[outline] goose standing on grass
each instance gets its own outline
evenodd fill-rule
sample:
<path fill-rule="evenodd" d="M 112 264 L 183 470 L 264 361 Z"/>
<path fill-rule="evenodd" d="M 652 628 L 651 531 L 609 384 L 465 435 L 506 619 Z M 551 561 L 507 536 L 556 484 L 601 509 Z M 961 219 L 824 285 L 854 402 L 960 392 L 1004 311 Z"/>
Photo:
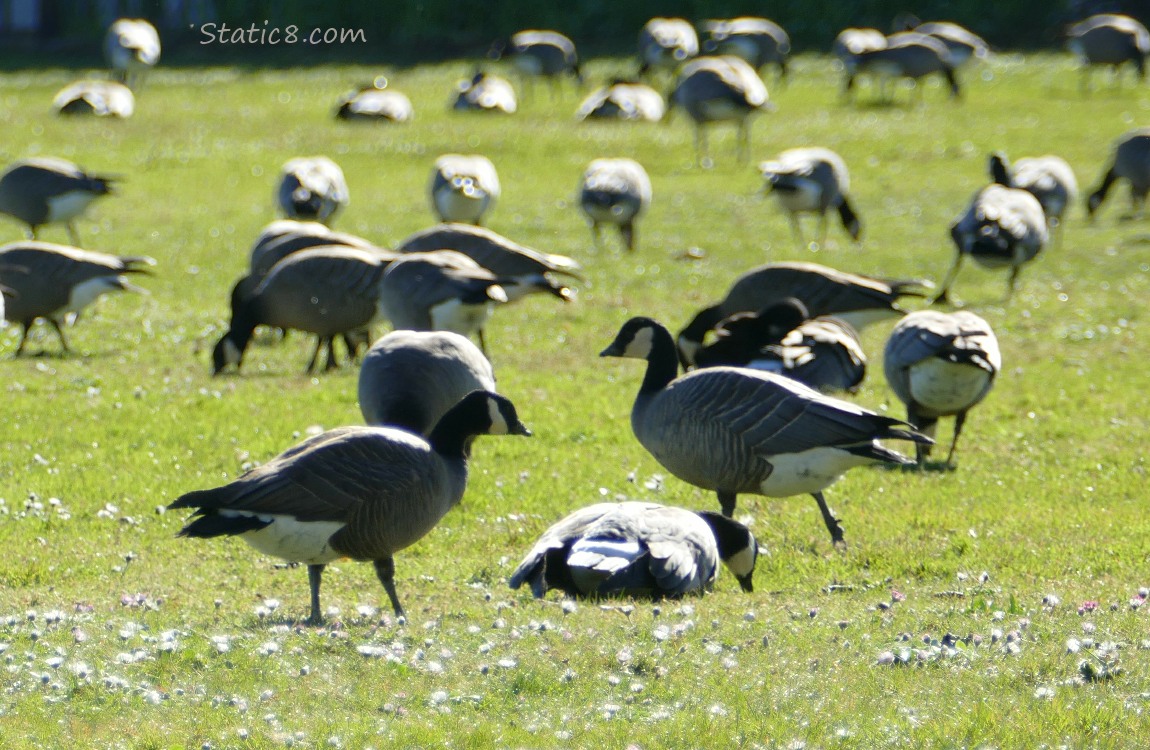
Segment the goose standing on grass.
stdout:
<path fill-rule="evenodd" d="M 383 317 L 381 302 L 382 279 L 389 260 L 370 252 L 345 246 L 319 246 L 293 253 L 276 264 L 250 294 L 244 295 L 233 292 L 230 328 L 216 344 L 213 351 L 213 373 L 217 375 L 231 366 L 239 368 L 256 327 L 262 325 L 289 330 L 299 330 L 316 334 L 316 346 L 306 371 L 310 373 L 317 371 L 321 350 L 326 347 L 328 371 L 338 366 L 334 345 L 334 337 L 366 329 Z"/>
<path fill-rule="evenodd" d="M 486 213 L 493 208 L 502 193 L 495 165 L 485 156 L 477 155 L 445 154 L 436 159 L 430 186 L 430 193 L 433 210 L 441 222 L 459 222 L 480 225 Z"/>
<path fill-rule="evenodd" d="M 397 618 L 405 618 L 394 583 L 394 555 L 425 537 L 462 498 L 466 487 L 471 442 L 478 435 L 531 435 L 508 398 L 478 390 L 465 397 L 439 420 L 427 440 L 405 430 L 382 427 L 340 427 L 312 437 L 223 487 L 189 492 L 167 506 L 171 509 L 190 508 L 196 511 L 178 535 L 191 538 L 239 536 L 262 553 L 307 565 L 311 599 L 310 625 L 323 623 L 319 594 L 323 571 L 328 563 L 343 558 L 372 562 Z"/>
<path fill-rule="evenodd" d="M 84 213 L 90 203 L 102 196 L 112 193 L 115 178 L 90 174 L 71 162 L 62 159 L 43 157 L 18 161 L 9 166 L 0 177 L 0 212 L 13 217 L 28 225 L 30 239 L 36 239 L 37 228 L 46 224 L 64 223 L 73 245 L 79 246 L 79 239 L 72 221 Z"/>
<path fill-rule="evenodd" d="M 932 303 L 949 302 L 949 290 L 956 278 L 965 256 L 969 256 L 981 265 L 990 268 L 1010 267 L 1006 299 L 1013 295 L 1022 265 L 1034 259 L 1045 246 L 1048 239 L 1047 219 L 1037 198 L 1029 192 L 997 183 L 984 188 L 975 195 L 967 209 L 951 226 L 951 235 L 956 247 L 956 258 Z"/>
<path fill-rule="evenodd" d="M 1050 228 L 1060 228 L 1065 211 L 1078 200 L 1078 185 L 1074 172 L 1068 163 L 1061 157 L 1050 155 L 1020 159 L 1012 165 L 1004 153 L 996 152 L 990 156 L 989 168 L 991 177 L 997 183 L 1025 190 L 1035 196 L 1042 207 Z"/>
<path fill-rule="evenodd" d="M 147 294 L 145 290 L 131 283 L 126 274 L 147 274 L 156 261 L 146 256 L 119 256 L 44 242 L 24 241 L 0 246 L 0 269 L 5 270 L 3 290 L 5 299 L 2 308 L 5 319 L 22 325 L 21 339 L 15 353 L 17 357 L 24 352 L 30 327 L 38 317 L 48 321 L 59 337 L 63 353 L 70 351 L 60 323 L 72 324 L 84 308 L 108 291 L 128 291 Z"/>
<path fill-rule="evenodd" d="M 161 46 L 159 34 L 154 26 L 146 20 L 123 18 L 112 23 L 105 35 L 104 46 L 105 57 L 115 76 L 123 83 L 132 88 L 137 88 L 142 81 L 144 73 L 156 65 L 161 55 Z"/>
<path fill-rule="evenodd" d="M 916 429 L 933 438 L 939 417 L 955 416 L 955 426 L 946 464 L 950 464 L 969 410 L 982 401 L 989 392 L 1002 365 L 997 339 L 987 321 L 969 311 L 959 311 L 949 314 L 931 310 L 921 310 L 909 314 L 896 325 L 885 347 L 884 356 L 884 372 L 892 390 L 907 407 L 908 421 Z M 917 449 L 918 464 L 922 467 L 930 452 L 930 444 L 918 444 Z"/>
<path fill-rule="evenodd" d="M 414 119 L 414 110 L 410 99 L 402 92 L 387 88 L 389 79 L 379 75 L 370 85 L 348 93 L 341 97 L 337 105 L 336 118 L 346 120 L 359 120 L 390 123 L 405 123 Z"/>
<path fill-rule="evenodd" d="M 709 55 L 733 55 L 742 59 L 758 71 L 769 65 L 777 66 L 779 79 L 786 79 L 788 59 L 791 51 L 791 44 L 788 33 L 774 21 L 758 17 L 740 17 L 730 19 L 706 21 L 703 26 L 707 36 L 703 43 L 703 51 Z"/>
<path fill-rule="evenodd" d="M 844 67 L 851 65 L 854 58 L 860 54 L 886 48 L 887 44 L 887 37 L 882 32 L 872 28 L 852 28 L 843 29 L 837 36 L 832 44 L 832 53 Z"/>
<path fill-rule="evenodd" d="M 694 365 L 694 355 L 703 344 L 707 334 L 725 318 L 736 313 L 758 311 L 791 296 L 803 304 L 811 317 L 834 315 L 858 330 L 878 321 L 899 317 L 906 313 L 897 304 L 899 298 L 905 296 L 924 297 L 926 288 L 933 286 L 929 281 L 909 279 L 883 279 L 839 271 L 822 265 L 800 262 L 782 262 L 762 265 L 748 271 L 738 277 L 722 300 L 701 310 L 679 334 L 677 340 L 680 357 L 685 368 Z"/>
<path fill-rule="evenodd" d="M 642 75 L 652 70 L 664 70 L 672 72 L 699 54 L 699 45 L 697 33 L 692 25 L 684 19 L 656 17 L 650 19 L 639 32 L 638 51 L 640 61 L 639 74 Z"/>
<path fill-rule="evenodd" d="M 884 103 L 893 103 L 893 88 L 888 92 L 892 79 L 912 79 L 918 89 L 920 79 L 936 73 L 946 80 L 953 98 L 958 99 L 961 94 L 960 86 L 955 74 L 955 66 L 947 46 L 935 37 L 914 32 L 901 32 L 887 37 L 887 45 L 880 49 L 865 50 L 848 57 L 844 64 L 847 75 L 843 93 L 849 96 L 858 75 L 865 73 L 875 76 L 879 81 L 879 100 Z"/>
<path fill-rule="evenodd" d="M 674 89 L 669 99 L 669 110 L 677 106 L 683 109 L 695 123 L 696 134 L 695 141 L 697 161 L 701 164 L 708 164 L 706 128 L 710 123 L 732 121 L 737 123 L 737 153 L 740 161 L 747 161 L 750 150 L 750 119 L 757 112 L 773 110 L 766 88 L 756 71 L 740 58 L 732 56 L 699 57 L 683 66 L 678 75 Z"/>
<path fill-rule="evenodd" d="M 952 63 L 956 68 L 964 65 L 971 60 L 984 60 L 989 56 L 990 48 L 987 42 L 976 34 L 962 26 L 951 22 L 937 21 L 916 24 L 911 30 L 917 33 L 934 37 L 943 43 L 948 49 Z"/>
<path fill-rule="evenodd" d="M 495 113 L 514 114 L 517 110 L 517 100 L 514 89 L 509 81 L 501 77 L 479 71 L 471 78 L 460 81 L 457 85 L 457 94 L 452 108 L 457 111 L 491 112 Z"/>
<path fill-rule="evenodd" d="M 285 163 L 281 170 L 281 178 L 277 190 L 277 201 L 286 218 L 307 221 L 317 221 L 329 226 L 337 214 L 345 208 L 349 201 L 349 191 L 342 169 L 332 160 L 323 156 L 293 158 Z"/>
<path fill-rule="evenodd" d="M 371 347 L 361 365 L 358 382 L 358 401 L 367 425 L 399 427 L 426 437 L 442 416 L 463 397 L 474 390 L 496 391 L 495 376 L 490 362 L 468 338 L 452 332 L 396 330 L 378 339 Z"/>
<path fill-rule="evenodd" d="M 758 554 L 758 544 L 747 526 L 711 511 L 693 511 L 646 502 L 629 501 L 621 503 L 599 503 L 575 511 L 547 529 L 510 577 L 509 584 L 513 590 L 528 582 L 535 597 L 543 598 L 549 589 L 559 589 L 569 596 L 616 596 L 678 597 L 711 589 L 721 560 L 736 577 L 743 591 L 753 592 L 752 578 Z"/>
<path fill-rule="evenodd" d="M 780 498 L 809 493 L 816 501 L 835 546 L 843 545 L 843 529 L 825 502 L 823 491 L 853 467 L 877 463 L 910 464 L 912 460 L 879 444 L 880 438 L 930 442 L 929 438 L 906 428 L 905 423 L 824 395 L 786 377 L 758 370 L 722 367 L 696 370 L 676 379 L 678 367 L 674 341 L 666 328 L 648 318 L 639 317 L 630 319 L 600 356 L 646 359 L 648 366 L 631 414 L 631 425 L 638 440 L 664 468 L 685 482 L 716 493 L 724 516 L 732 518 L 740 492 Z"/>
<path fill-rule="evenodd" d="M 510 302 L 532 293 L 546 293 L 565 301 L 573 301 L 576 293 L 559 276 L 581 279 L 579 263 L 570 257 L 542 252 L 523 245 L 483 227 L 457 223 L 442 223 L 409 236 L 400 243 L 396 249 L 400 254 L 441 250 L 452 250 L 467 256 L 484 268 L 503 279 L 502 284 Z"/>
<path fill-rule="evenodd" d="M 482 352 L 487 353 L 483 330 L 497 303 L 506 303 L 509 297 L 502 285 L 505 281 L 463 254 L 448 250 L 404 254 L 389 267 L 381 286 L 383 311 L 396 329 L 423 331 L 447 330 L 469 337 L 473 332 L 478 336 Z"/>
<path fill-rule="evenodd" d="M 1091 67 L 1098 65 L 1108 65 L 1112 67 L 1114 79 L 1118 83 L 1121 66 L 1128 62 L 1134 66 L 1139 80 L 1145 79 L 1145 60 L 1150 51 L 1150 32 L 1142 23 L 1126 15 L 1112 14 L 1096 14 L 1067 28 L 1067 46 L 1078 59 L 1082 69 L 1080 87 L 1084 92 L 1090 89 Z"/>
<path fill-rule="evenodd" d="M 134 112 L 135 98 L 130 88 L 118 82 L 101 80 L 80 80 L 67 85 L 57 93 L 53 100 L 53 110 L 61 115 L 88 115 L 98 117 L 114 117 L 124 119 L 131 117 Z"/>
<path fill-rule="evenodd" d="M 758 167 L 765 184 L 764 190 L 773 194 L 788 215 L 795 241 L 803 245 L 803 235 L 799 220 L 799 213 L 816 213 L 819 218 L 818 245 L 824 245 L 827 231 L 827 210 L 835 210 L 849 236 L 857 243 L 861 234 L 861 223 L 848 198 L 850 179 L 846 164 L 838 154 L 829 149 L 817 147 L 786 149 L 773 160 L 762 162 Z"/>
<path fill-rule="evenodd" d="M 594 239 L 598 244 L 601 224 L 612 224 L 618 227 L 627 250 L 635 251 L 635 222 L 648 208 L 652 199 L 652 186 L 646 171 L 637 161 L 626 158 L 594 159 L 584 172 L 580 187 L 580 206 L 590 225 Z"/>
<path fill-rule="evenodd" d="M 658 122 L 662 120 L 666 112 L 666 104 L 661 94 L 648 85 L 623 79 L 615 79 L 606 86 L 593 92 L 580 104 L 576 114 L 577 120 L 594 119 L 613 119 L 627 121 Z"/>
<path fill-rule="evenodd" d="M 1124 179 L 1129 182 L 1131 207 L 1137 216 L 1141 216 L 1145 209 L 1146 198 L 1150 190 L 1150 128 L 1142 128 L 1127 132 L 1116 142 L 1110 163 L 1099 187 L 1088 196 L 1087 209 L 1089 217 L 1093 218 L 1117 180 Z"/>
<path fill-rule="evenodd" d="M 522 76 L 524 91 L 528 92 L 530 79 L 536 77 L 547 78 L 552 84 L 552 93 L 562 76 L 572 76 L 580 87 L 584 81 L 575 45 L 570 38 L 556 31 L 542 30 L 523 30 L 493 44 L 488 56 L 496 60 L 508 57 Z"/>

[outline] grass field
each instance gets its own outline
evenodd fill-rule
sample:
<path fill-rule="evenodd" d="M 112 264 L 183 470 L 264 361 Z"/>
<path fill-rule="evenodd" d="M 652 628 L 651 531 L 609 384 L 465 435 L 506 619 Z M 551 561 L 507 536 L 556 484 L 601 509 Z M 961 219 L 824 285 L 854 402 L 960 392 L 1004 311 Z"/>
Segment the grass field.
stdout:
<path fill-rule="evenodd" d="M 632 437 L 628 417 L 643 365 L 596 357 L 630 315 L 651 315 L 676 330 L 744 270 L 767 261 L 800 259 L 882 276 L 942 278 L 953 258 L 947 228 L 986 179 L 986 155 L 998 148 L 1015 157 L 1055 152 L 1071 162 L 1085 193 L 1098 182 L 1114 138 L 1150 120 L 1148 89 L 1102 83 L 1085 97 L 1068 56 L 1002 57 L 966 74 L 962 102 L 929 84 L 920 103 L 879 106 L 865 86 L 856 105 L 839 100 L 838 75 L 826 57 L 798 58 L 788 85 L 771 87 L 777 110 L 754 123 L 751 164 L 736 162 L 730 128 L 711 134 L 712 169 L 695 166 L 692 128 L 681 114 L 668 125 L 576 124 L 572 116 L 581 94 L 566 86 L 559 99 L 541 86 L 515 117 L 454 114 L 446 106 L 469 62 L 388 72 L 415 103 L 417 122 L 391 128 L 338 123 L 331 115 L 337 95 L 380 71 L 342 67 L 240 72 L 222 69 L 158 69 L 125 123 L 54 118 L 48 104 L 72 72 L 55 70 L 0 76 L 0 162 L 43 153 L 124 177 L 118 195 L 99 202 L 79 226 L 85 248 L 157 258 L 148 296 L 105 297 L 68 332 L 75 354 L 59 357 L 54 333 L 38 326 L 29 356 L 14 360 L 16 325 L 0 332 L 5 425 L 0 458 L 0 707 L 0 743 L 6 748 L 710 747 L 1143 747 L 1150 720 L 1150 622 L 1145 458 L 1150 224 L 1130 219 L 1122 187 L 1091 224 L 1079 202 L 1058 242 L 1023 271 L 1018 294 L 1004 303 L 1005 274 L 966 265 L 954 293 L 996 327 L 1005 363 L 994 393 L 970 415 L 953 473 L 856 469 L 827 492 L 851 546 L 834 550 L 811 498 L 740 497 L 739 514 L 767 549 L 749 596 L 724 572 L 713 594 L 683 601 L 541 602 L 507 588 L 506 578 L 540 531 L 569 510 L 606 498 L 648 499 L 695 508 L 718 508 L 714 496 L 667 475 Z M 315 378 L 302 374 L 311 349 L 303 335 L 249 351 L 241 376 L 211 378 L 208 353 L 228 322 L 227 296 L 262 225 L 275 218 L 271 196 L 280 165 L 293 155 L 328 154 L 345 169 L 353 201 L 336 226 L 388 246 L 433 222 L 425 191 L 434 157 L 447 151 L 486 153 L 498 167 L 505 192 L 488 225 L 524 244 L 578 258 L 587 270 L 575 304 L 537 298 L 496 311 L 487 336 L 500 385 L 536 436 L 477 442 L 467 497 L 428 538 L 397 556 L 397 583 L 410 620 L 397 626 L 370 565 L 335 564 L 323 584 L 330 625 L 306 628 L 307 577 L 234 541 L 176 540 L 184 514 L 161 512 L 180 493 L 222 483 L 318 429 L 359 423 L 354 366 Z M 757 161 L 796 145 L 828 145 L 846 158 L 865 239 L 855 247 L 835 225 L 825 248 L 797 247 L 775 202 L 758 197 Z M 644 163 L 656 197 L 633 256 L 612 240 L 596 249 L 573 199 L 582 169 L 593 157 L 625 155 Z M 903 417 L 880 372 L 886 324 L 864 334 L 873 363 L 857 402 Z M 606 60 L 590 64 L 591 79 L 601 82 L 625 63 Z M 0 217 L 4 238 L 20 239 L 20 225 Z M 64 242 L 64 229 L 50 227 L 41 238 Z"/>

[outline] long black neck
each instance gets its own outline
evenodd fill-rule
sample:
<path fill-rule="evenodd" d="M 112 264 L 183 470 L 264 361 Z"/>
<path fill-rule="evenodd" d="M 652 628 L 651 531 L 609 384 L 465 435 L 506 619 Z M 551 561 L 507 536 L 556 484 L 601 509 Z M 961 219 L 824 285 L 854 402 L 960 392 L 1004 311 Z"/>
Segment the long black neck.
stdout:
<path fill-rule="evenodd" d="M 655 326 L 652 330 L 651 350 L 647 357 L 648 365 L 640 390 L 640 394 L 650 394 L 663 390 L 678 374 L 678 356 L 676 347 L 669 331 L 661 326 Z"/>
<path fill-rule="evenodd" d="M 428 437 L 428 441 L 434 451 L 445 458 L 465 460 L 469 457 L 471 445 L 478 433 L 476 425 L 478 419 L 476 402 L 466 400 L 454 406 L 440 418 Z M 482 405 L 486 408 L 485 400 Z"/>

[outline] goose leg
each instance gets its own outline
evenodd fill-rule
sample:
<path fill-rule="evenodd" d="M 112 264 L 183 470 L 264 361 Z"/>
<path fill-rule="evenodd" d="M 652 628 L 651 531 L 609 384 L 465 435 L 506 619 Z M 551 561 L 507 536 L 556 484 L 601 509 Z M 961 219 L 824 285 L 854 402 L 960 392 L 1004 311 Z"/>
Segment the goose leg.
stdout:
<path fill-rule="evenodd" d="M 620 226 L 620 231 L 626 247 L 628 251 L 634 251 L 635 243 L 635 230 L 633 222 L 629 222 Z"/>
<path fill-rule="evenodd" d="M 1020 270 L 1020 265 L 1013 265 L 1011 269 L 1008 281 L 1006 300 L 1011 300 L 1017 286 L 1017 280 Z"/>
<path fill-rule="evenodd" d="M 325 367 L 325 371 L 330 371 L 337 368 L 338 364 L 335 350 L 334 337 L 328 337 L 326 349 L 327 353 L 327 361 Z"/>
<path fill-rule="evenodd" d="M 797 246 L 802 247 L 804 244 L 804 240 L 800 221 L 797 212 L 790 212 L 789 216 L 793 239 Z"/>
<path fill-rule="evenodd" d="M 485 356 L 489 356 L 485 341 L 483 329 L 481 327 L 477 332 L 477 336 L 479 340 L 480 344 L 480 348 Z"/>
<path fill-rule="evenodd" d="M 827 505 L 822 492 L 811 493 L 818 505 L 825 524 L 832 537 L 833 544 L 837 547 L 845 547 L 843 531 L 839 520 L 833 514 Z"/>
<path fill-rule="evenodd" d="M 717 491 L 718 499 L 720 503 L 722 514 L 728 518 L 732 518 L 735 510 L 737 499 L 737 494 L 729 492 Z"/>
<path fill-rule="evenodd" d="M 389 597 L 395 614 L 397 618 L 402 621 L 406 620 L 405 614 L 403 609 L 399 602 L 394 582 L 394 561 L 392 557 L 388 556 L 374 561 L 374 565 L 377 575 Z"/>
<path fill-rule="evenodd" d="M 308 574 L 311 604 L 311 614 L 307 621 L 309 625 L 317 626 L 323 624 L 323 617 L 321 612 L 319 592 L 322 579 L 322 575 L 325 568 L 325 564 L 313 564 L 308 566 Z"/>
<path fill-rule="evenodd" d="M 960 434 L 967 416 L 967 411 L 957 413 L 954 428 L 954 432 L 949 452 L 947 456 L 946 463 L 949 467 L 951 463 Z"/>
<path fill-rule="evenodd" d="M 29 330 L 32 321 L 24 321 L 20 323 L 22 326 L 21 338 L 14 356 L 19 357 L 24 351 Z"/>
<path fill-rule="evenodd" d="M 949 289 L 957 276 L 963 260 L 963 254 L 960 250 L 957 254 L 955 260 L 942 285 L 941 291 L 930 303 L 935 304 L 950 303 L 950 299 L 948 295 Z"/>
<path fill-rule="evenodd" d="M 68 345 L 62 329 L 58 321 L 52 318 L 48 318 L 49 321 L 55 330 L 60 340 L 63 353 L 70 353 L 70 349 Z"/>

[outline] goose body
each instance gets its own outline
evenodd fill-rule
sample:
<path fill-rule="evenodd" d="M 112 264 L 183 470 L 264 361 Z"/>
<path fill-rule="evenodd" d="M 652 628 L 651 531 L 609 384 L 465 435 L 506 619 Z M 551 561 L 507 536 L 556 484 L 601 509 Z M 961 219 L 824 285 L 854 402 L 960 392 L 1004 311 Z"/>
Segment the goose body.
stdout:
<path fill-rule="evenodd" d="M 853 64 L 853 58 L 861 54 L 883 49 L 887 46 L 887 37 L 882 32 L 872 28 L 852 28 L 843 29 L 837 36 L 832 44 L 832 54 L 845 66 Z"/>
<path fill-rule="evenodd" d="M 1098 65 L 1111 65 L 1116 75 L 1121 66 L 1129 61 L 1134 67 L 1140 80 L 1145 78 L 1145 60 L 1150 51 L 1150 33 L 1142 23 L 1126 15 L 1114 14 L 1096 14 L 1067 28 L 1067 46 L 1078 59 L 1082 68 L 1081 86 L 1084 90 L 1089 87 L 1091 67 Z"/>
<path fill-rule="evenodd" d="M 857 241 L 861 233 L 861 223 L 848 198 L 850 183 L 849 173 L 843 159 L 832 150 L 820 147 L 788 149 L 772 160 L 761 163 L 759 169 L 767 191 L 774 195 L 789 217 L 796 241 L 802 243 L 802 233 L 798 218 L 800 213 L 816 213 L 819 218 L 819 245 L 825 242 L 827 220 L 825 215 L 830 209 L 837 212 L 844 228 L 853 240 Z"/>
<path fill-rule="evenodd" d="M 89 174 L 76 165 L 63 159 L 42 157 L 22 160 L 11 164 L 0 176 L 0 212 L 13 217 L 28 225 L 30 238 L 35 240 L 38 227 L 56 222 L 65 224 L 73 245 L 79 245 L 79 239 L 71 220 L 80 216 L 95 199 L 112 193 L 114 178 Z"/>
<path fill-rule="evenodd" d="M 888 102 L 893 99 L 893 91 L 889 95 L 884 93 L 892 79 L 910 79 L 916 81 L 929 75 L 938 74 L 946 80 L 953 98 L 958 98 L 961 92 L 950 51 L 943 42 L 932 36 L 915 32 L 902 32 L 887 37 L 887 45 L 879 49 L 869 49 L 850 56 L 844 63 L 847 74 L 845 92 L 850 93 L 858 76 L 864 73 L 871 74 L 880 80 L 880 98 Z"/>
<path fill-rule="evenodd" d="M 637 161 L 626 158 L 594 159 L 585 170 L 580 185 L 580 206 L 590 224 L 594 237 L 598 239 L 601 224 L 611 224 L 617 226 L 628 250 L 635 250 L 635 220 L 646 211 L 652 201 L 652 186 L 646 171 Z"/>
<path fill-rule="evenodd" d="M 99 117 L 107 117 L 130 118 L 134 112 L 135 98 L 130 88 L 118 82 L 101 80 L 80 80 L 67 85 L 57 93 L 53 100 L 53 109 L 60 115 L 89 115 Z"/>
<path fill-rule="evenodd" d="M 316 348 L 306 370 L 311 373 L 317 369 L 321 349 L 326 345 L 328 370 L 337 366 L 334 348 L 334 337 L 367 328 L 383 317 L 381 298 L 382 279 L 389 260 L 371 252 L 344 246 L 318 246 L 292 253 L 276 264 L 248 295 L 233 293 L 231 327 L 217 343 L 213 352 L 213 372 L 218 374 L 230 366 L 239 368 L 256 326 L 263 325 L 289 330 L 299 330 L 315 334 L 317 338 Z"/>
<path fill-rule="evenodd" d="M 447 331 L 423 332 L 397 329 L 378 339 L 363 358 L 358 381 L 358 400 L 365 422 L 374 426 L 395 426 L 426 436 L 447 410 L 473 390 L 496 391 L 495 377 L 491 364 L 479 349 L 466 337 Z"/>
<path fill-rule="evenodd" d="M 638 51 L 640 62 L 640 75 L 650 70 L 674 70 L 699 54 L 699 43 L 697 34 L 693 26 L 684 19 L 656 17 L 650 19 L 639 32 Z"/>
<path fill-rule="evenodd" d="M 948 49 L 952 63 L 956 67 L 962 66 L 971 60 L 981 60 L 988 57 L 990 50 L 988 43 L 979 36 L 963 26 L 950 22 L 939 22 L 920 23 L 913 28 L 914 32 L 934 37 L 943 43 Z"/>
<path fill-rule="evenodd" d="M 909 314 L 896 325 L 886 345 L 884 353 L 884 372 L 892 390 L 907 407 L 908 423 L 933 438 L 939 417 L 956 416 L 954 432 L 946 463 L 950 463 L 969 410 L 982 401 L 989 392 L 1002 365 L 1001 356 L 994 332 L 984 319 L 968 311 L 945 313 L 932 310 L 921 310 Z M 921 465 L 930 454 L 930 445 L 918 445 L 918 460 Z"/>
<path fill-rule="evenodd" d="M 178 536 L 200 538 L 239 536 L 263 553 L 308 565 L 311 600 L 310 623 L 322 623 L 319 590 L 325 564 L 341 558 L 372 562 L 398 618 L 404 615 L 394 584 L 394 555 L 426 536 L 461 499 L 466 487 L 470 440 L 481 434 L 530 434 L 507 399 L 492 393 L 474 392 L 443 415 L 427 440 L 407 431 L 383 427 L 340 427 L 311 438 L 224 486 L 187 493 L 169 505 L 171 509 L 189 508 L 196 510 Z"/>
<path fill-rule="evenodd" d="M 488 211 L 493 208 L 501 193 L 499 178 L 494 165 L 487 157 L 480 155 L 445 154 L 439 157 L 435 163 L 430 188 L 433 209 L 440 221 L 469 223 L 479 225 Z"/>
<path fill-rule="evenodd" d="M 1020 159 L 1011 164 L 1002 153 L 996 153 L 991 156 L 990 169 L 992 178 L 998 183 L 1025 190 L 1035 196 L 1042 208 L 1050 226 L 1060 225 L 1066 210 L 1078 199 L 1078 184 L 1073 170 L 1065 160 L 1058 156 L 1048 155 Z"/>
<path fill-rule="evenodd" d="M 1150 191 L 1150 128 L 1140 128 L 1125 133 L 1114 145 L 1111 160 L 1098 188 L 1088 196 L 1087 209 L 1089 215 L 1092 219 L 1106 198 L 1110 190 L 1118 180 L 1123 179 L 1129 183 L 1131 207 L 1139 216 L 1144 212 L 1147 195 Z"/>
<path fill-rule="evenodd" d="M 70 351 L 60 324 L 74 322 L 81 311 L 103 294 L 110 291 L 146 292 L 129 281 L 126 274 L 147 273 L 147 267 L 156 264 L 151 258 L 140 256 L 119 256 L 37 241 L 23 241 L 0 246 L 0 268 L 4 269 L 4 315 L 7 320 L 21 324 L 23 330 L 16 354 L 21 354 L 24 350 L 29 329 L 38 317 L 47 320 L 58 334 L 63 351 Z"/>
<path fill-rule="evenodd" d="M 769 65 L 777 66 L 780 78 L 785 78 L 787 71 L 787 63 L 791 50 L 790 38 L 786 31 L 776 23 L 768 19 L 756 17 L 739 17 L 730 19 L 707 21 L 703 26 L 707 36 L 703 43 L 703 49 L 706 54 L 733 55 L 741 58 L 758 71 Z"/>
<path fill-rule="evenodd" d="M 338 213 L 344 209 L 349 201 L 349 191 L 342 169 L 332 160 L 323 156 L 293 158 L 285 163 L 281 170 L 281 179 L 276 191 L 278 204 L 286 218 L 330 224 Z"/>
<path fill-rule="evenodd" d="M 657 122 L 663 119 L 666 112 L 666 103 L 659 92 L 645 84 L 623 80 L 615 80 L 608 85 L 595 91 L 582 101 L 576 113 L 577 119 L 614 119 L 628 121 Z"/>
<path fill-rule="evenodd" d="M 557 83 L 560 77 L 569 75 L 581 84 L 583 77 L 575 44 L 570 38 L 556 31 L 544 30 L 523 30 L 514 34 L 508 39 L 497 42 L 492 46 L 491 55 L 494 59 L 508 58 L 523 77 L 525 86 L 531 78 L 542 77 Z"/>
<path fill-rule="evenodd" d="M 515 589 L 528 582 L 534 595 L 542 599 L 548 589 L 556 588 L 571 596 L 680 596 L 709 590 L 717 576 L 720 560 L 735 574 L 744 592 L 753 590 L 752 577 L 757 555 L 757 543 L 746 526 L 711 511 L 695 512 L 654 503 L 630 501 L 621 503 L 600 503 L 576 510 L 546 530 L 513 573 L 508 584 Z"/>
<path fill-rule="evenodd" d="M 692 485 L 716 492 L 724 515 L 733 516 L 738 494 L 751 493 L 775 498 L 810 493 L 815 499 L 835 545 L 843 543 L 843 529 L 826 504 L 823 491 L 853 467 L 878 463 L 906 464 L 912 461 L 878 443 L 879 439 L 901 439 L 927 443 L 930 439 L 906 428 L 905 423 L 872 412 L 850 403 L 825 396 L 789 378 L 758 370 L 723 367 L 696 370 L 676 378 L 677 366 L 674 342 L 668 330 L 648 318 L 634 318 L 627 322 L 603 355 L 647 360 L 647 371 L 631 412 L 631 425 L 638 440 L 666 470 Z"/>
<path fill-rule="evenodd" d="M 265 226 L 250 249 L 249 274 L 257 282 L 267 275 L 274 265 L 292 253 L 318 246 L 342 246 L 358 249 L 375 254 L 388 261 L 398 256 L 394 252 L 377 246 L 365 239 L 356 235 L 336 231 L 319 222 L 285 219 L 272 222 Z"/>
<path fill-rule="evenodd" d="M 457 111 L 491 112 L 509 114 L 516 113 L 518 105 L 514 89 L 509 81 L 499 76 L 478 72 L 472 78 L 461 82 L 457 87 L 458 92 L 452 108 Z"/>
<path fill-rule="evenodd" d="M 703 345 L 706 334 L 728 316 L 743 312 L 755 312 L 789 297 L 795 298 L 804 305 L 812 317 L 835 315 L 859 331 L 874 322 L 902 316 L 904 312 L 898 305 L 898 298 L 905 296 L 924 296 L 923 288 L 930 283 L 919 280 L 882 279 L 840 271 L 818 264 L 799 262 L 779 262 L 756 267 L 738 277 L 722 300 L 701 310 L 679 334 L 677 340 L 681 358 L 685 366 L 693 365 L 695 352 Z"/>
<path fill-rule="evenodd" d="M 707 149 L 705 128 L 711 123 L 733 121 L 738 126 L 738 150 L 740 159 L 745 160 L 749 154 L 749 132 L 751 115 L 771 109 L 767 89 L 755 70 L 742 59 L 734 56 L 698 57 L 684 65 L 679 71 L 673 92 L 669 98 L 669 107 L 681 107 L 695 123 L 697 156 L 701 162 L 706 156 Z"/>
<path fill-rule="evenodd" d="M 156 65 L 161 55 L 161 44 L 158 32 L 152 24 L 143 19 L 120 18 L 107 29 L 104 41 L 104 51 L 105 57 L 114 74 L 125 84 L 133 86 L 138 82 L 143 73 Z"/>
<path fill-rule="evenodd" d="M 338 102 L 336 113 L 337 118 L 347 120 L 359 120 L 396 123 L 405 123 L 414 119 L 414 108 L 407 95 L 397 90 L 385 88 L 387 79 L 383 79 L 380 85 L 367 86 L 344 95 Z"/>

